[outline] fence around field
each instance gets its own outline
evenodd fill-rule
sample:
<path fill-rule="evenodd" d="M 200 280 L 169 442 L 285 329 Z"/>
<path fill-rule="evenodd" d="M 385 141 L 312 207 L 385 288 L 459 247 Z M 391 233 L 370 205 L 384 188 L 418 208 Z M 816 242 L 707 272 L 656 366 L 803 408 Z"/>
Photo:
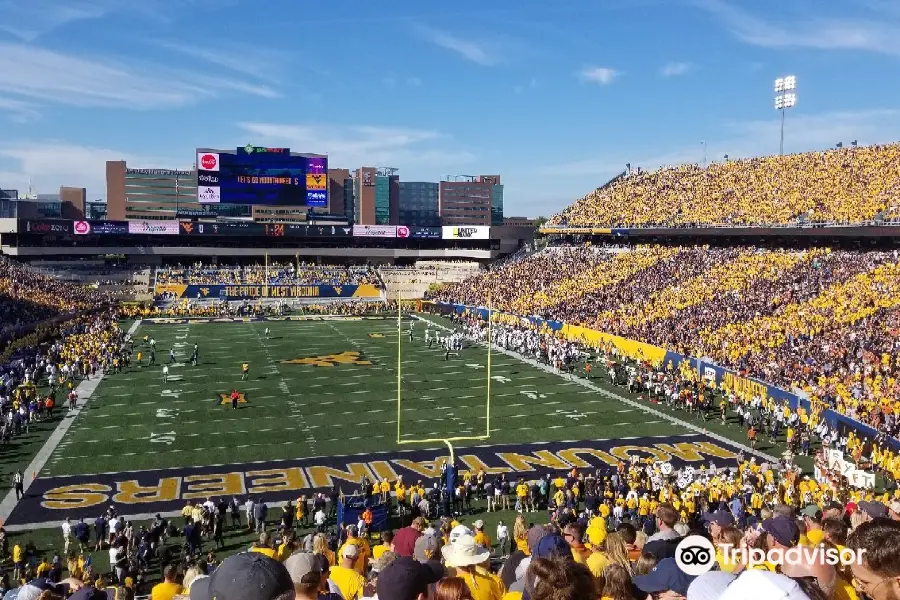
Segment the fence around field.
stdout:
<path fill-rule="evenodd" d="M 441 313 L 474 314 L 483 319 L 487 319 L 489 313 L 496 319 L 509 322 L 526 323 L 538 327 L 545 327 L 565 335 L 567 339 L 580 341 L 590 345 L 613 344 L 621 354 L 633 360 L 648 361 L 655 366 L 666 365 L 670 362 L 676 368 L 685 360 L 706 379 L 712 381 L 719 387 L 725 382 L 736 391 L 749 392 L 765 398 L 771 397 L 778 401 L 787 401 L 793 411 L 799 406 L 811 412 L 810 400 L 798 394 L 718 365 L 708 359 L 687 356 L 656 346 L 580 326 L 534 317 L 526 317 L 480 307 L 446 303 L 432 302 L 433 306 Z M 853 431 L 859 436 L 873 441 L 880 433 L 873 427 L 830 409 L 822 411 L 822 419 L 842 432 Z M 886 441 L 893 451 L 900 451 L 900 440 L 888 436 Z"/>

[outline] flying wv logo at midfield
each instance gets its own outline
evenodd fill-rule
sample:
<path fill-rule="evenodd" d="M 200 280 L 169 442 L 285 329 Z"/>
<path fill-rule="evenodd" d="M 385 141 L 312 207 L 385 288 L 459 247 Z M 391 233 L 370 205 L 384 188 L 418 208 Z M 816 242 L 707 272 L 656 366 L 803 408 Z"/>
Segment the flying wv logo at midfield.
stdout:
<path fill-rule="evenodd" d="M 232 401 L 230 393 L 218 393 L 219 405 L 230 405 Z M 237 402 L 240 404 L 248 402 L 244 393 L 242 392 L 238 392 L 238 397 Z"/>
<path fill-rule="evenodd" d="M 371 361 L 360 359 L 360 352 L 350 351 L 346 351 L 339 354 L 324 355 L 300 358 L 290 360 L 280 361 L 284 364 L 312 365 L 318 367 L 333 367 L 337 364 L 351 365 L 371 365 Z"/>

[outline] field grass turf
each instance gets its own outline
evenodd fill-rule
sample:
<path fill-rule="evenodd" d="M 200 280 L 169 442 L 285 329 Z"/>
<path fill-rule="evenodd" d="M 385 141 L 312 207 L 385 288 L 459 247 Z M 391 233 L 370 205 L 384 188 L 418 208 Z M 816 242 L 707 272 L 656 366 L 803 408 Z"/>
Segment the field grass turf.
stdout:
<path fill-rule="evenodd" d="M 107 376 L 41 474 L 51 476 L 181 467 L 202 461 L 237 463 L 278 459 L 396 450 L 397 321 L 393 320 L 340 322 L 257 322 L 234 324 L 142 325 L 136 336 L 150 335 L 156 340 L 158 365 L 149 368 L 146 348 L 142 367 L 134 364 L 122 374 Z M 494 353 L 491 368 L 492 444 L 623 437 L 684 433 L 684 428 L 661 420 L 648 419 L 648 415 L 508 356 Z M 414 342 L 402 336 L 402 394 L 401 435 L 404 440 L 485 434 L 487 349 L 473 346 L 446 361 L 442 350 L 424 345 L 425 324 L 416 324 Z M 284 363 L 296 359 L 333 355 L 358 351 L 358 359 L 372 364 L 336 363 L 332 366 Z M 229 394 L 235 388 L 248 398 L 237 411 L 222 403 L 218 394 Z M 170 383 L 163 383 L 162 365 L 168 361 L 168 349 L 176 344 L 176 365 L 170 367 Z M 199 344 L 200 365 L 193 367 L 188 361 L 194 342 Z M 250 379 L 241 381 L 241 362 L 250 363 Z M 263 335 L 267 326 L 271 331 L 269 340 Z"/>

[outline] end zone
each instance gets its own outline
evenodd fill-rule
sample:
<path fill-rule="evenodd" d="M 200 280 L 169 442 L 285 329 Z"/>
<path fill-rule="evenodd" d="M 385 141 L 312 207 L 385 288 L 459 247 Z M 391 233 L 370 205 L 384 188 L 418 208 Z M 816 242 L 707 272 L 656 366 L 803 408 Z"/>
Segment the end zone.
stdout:
<path fill-rule="evenodd" d="M 153 514 L 178 515 L 187 500 L 202 501 L 209 497 L 260 496 L 270 503 L 294 501 L 300 496 L 329 491 L 336 482 L 346 492 L 354 491 L 364 478 L 394 481 L 402 475 L 405 481 L 433 480 L 439 477 L 442 464 L 447 460 L 445 448 L 434 447 L 429 449 L 395 450 L 366 454 L 203 466 L 184 468 L 39 478 L 35 480 L 10 515 L 6 529 L 12 531 L 54 527 L 67 517 L 74 519 L 95 517 L 110 503 L 116 504 L 121 514 L 133 519 L 152 518 Z M 669 436 L 458 447 L 456 459 L 460 470 L 483 470 L 490 476 L 505 473 L 514 479 L 532 480 L 549 473 L 569 472 L 572 468 L 585 470 L 612 469 L 620 462 L 629 462 L 633 457 L 669 462 L 676 468 L 692 465 L 695 469 L 736 465 L 739 446 L 700 433 Z"/>

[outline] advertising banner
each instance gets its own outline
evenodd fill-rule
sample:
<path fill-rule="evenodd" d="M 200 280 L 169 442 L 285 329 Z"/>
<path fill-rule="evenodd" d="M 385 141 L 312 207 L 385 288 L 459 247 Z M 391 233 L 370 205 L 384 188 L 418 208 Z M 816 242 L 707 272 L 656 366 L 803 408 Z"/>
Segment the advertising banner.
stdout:
<path fill-rule="evenodd" d="M 75 221 L 73 225 L 73 231 L 75 235 L 121 235 L 129 233 L 128 221 L 107 221 Z"/>
<path fill-rule="evenodd" d="M 486 240 L 490 239 L 490 226 L 442 226 L 442 239 L 469 239 Z"/>
<path fill-rule="evenodd" d="M 128 222 L 128 234 L 173 235 L 179 234 L 179 221 L 161 221 L 133 220 Z"/>
<path fill-rule="evenodd" d="M 60 234 L 72 234 L 73 230 L 73 222 L 68 220 L 19 220 L 18 233 Z"/>
<path fill-rule="evenodd" d="M 397 238 L 397 226 L 369 225 L 353 225 L 353 236 L 358 237 Z"/>
<path fill-rule="evenodd" d="M 441 227 L 424 227 L 413 226 L 408 227 L 409 233 L 409 238 L 416 239 L 441 239 L 442 235 L 442 231 Z"/>
<path fill-rule="evenodd" d="M 370 284 L 337 286 L 331 285 L 253 285 L 239 284 L 235 285 L 217 284 L 210 285 L 169 283 L 156 285 L 155 294 L 169 293 L 179 298 L 193 299 L 198 298 L 214 298 L 234 300 L 265 298 L 377 298 L 381 296 L 379 289 Z"/>

